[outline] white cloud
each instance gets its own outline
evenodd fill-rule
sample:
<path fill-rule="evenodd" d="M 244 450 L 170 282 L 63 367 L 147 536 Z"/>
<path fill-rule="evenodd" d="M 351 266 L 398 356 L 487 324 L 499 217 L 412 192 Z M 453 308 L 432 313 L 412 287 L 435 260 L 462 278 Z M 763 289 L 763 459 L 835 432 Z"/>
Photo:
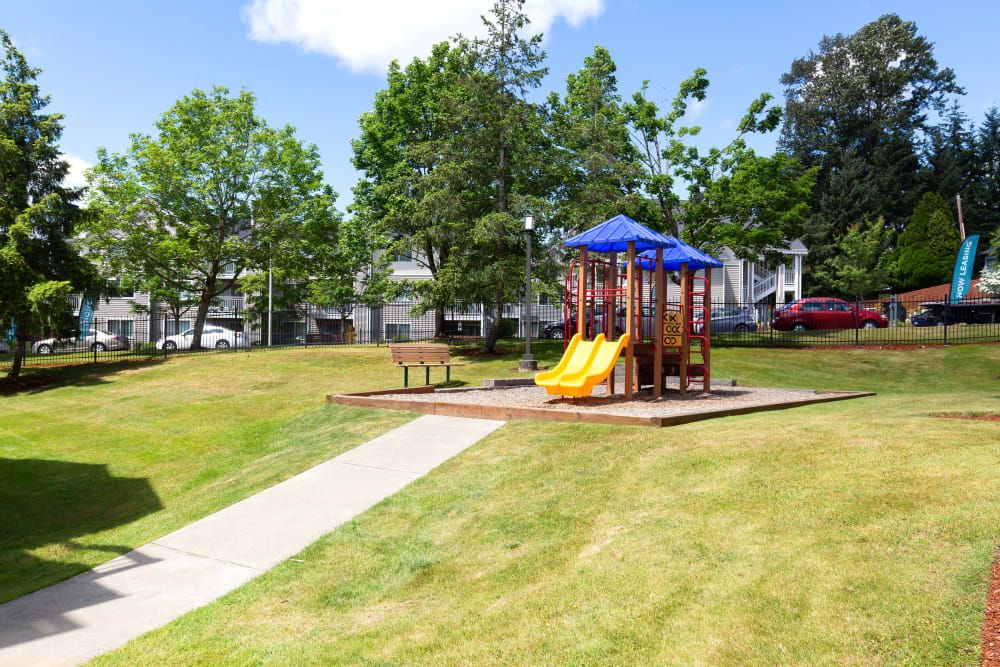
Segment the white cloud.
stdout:
<path fill-rule="evenodd" d="M 93 166 L 85 160 L 76 156 L 69 154 L 64 154 L 63 158 L 69 165 L 69 170 L 64 180 L 66 186 L 77 188 L 87 185 L 84 176 L 84 171 Z"/>
<path fill-rule="evenodd" d="M 733 119 L 724 119 L 720 124 L 720 129 L 724 130 L 728 130 L 734 128 L 735 124 Z"/>
<path fill-rule="evenodd" d="M 433 44 L 443 41 L 458 33 L 470 36 L 482 36 L 483 28 L 480 16 L 488 14 L 494 0 L 437 0 L 433 2 L 409 0 L 255 0 L 243 8 L 243 19 L 249 26 L 251 39 L 264 42 L 289 42 L 297 44 L 304 50 L 333 56 L 343 66 L 355 72 L 383 73 L 394 58 L 405 64 L 415 57 L 425 57 Z M 525 11 L 533 23 L 528 27 L 532 33 L 547 33 L 555 20 L 561 17 L 574 27 L 604 12 L 604 0 L 526 0 Z"/>
<path fill-rule="evenodd" d="M 684 118 L 689 121 L 696 121 L 708 107 L 710 103 L 708 100 L 701 100 L 693 99 L 688 105 Z"/>

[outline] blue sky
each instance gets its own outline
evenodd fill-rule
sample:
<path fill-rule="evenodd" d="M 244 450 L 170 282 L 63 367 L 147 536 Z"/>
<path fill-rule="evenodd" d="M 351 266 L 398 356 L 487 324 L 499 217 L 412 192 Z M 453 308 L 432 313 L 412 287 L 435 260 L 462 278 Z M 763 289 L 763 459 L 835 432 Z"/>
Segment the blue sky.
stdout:
<path fill-rule="evenodd" d="M 490 2 L 478 0 L 261 0 L 148 2 L 56 0 L 42 4 L 17 0 L 0 0 L 0 22 L 34 66 L 43 68 L 40 85 L 52 98 L 51 110 L 66 114 L 62 148 L 76 168 L 94 162 L 97 147 L 123 152 L 131 132 L 151 132 L 156 118 L 190 90 L 215 85 L 253 90 L 258 96 L 258 112 L 273 126 L 292 124 L 301 139 L 319 145 L 326 179 L 340 195 L 338 207 L 345 208 L 358 175 L 350 164 L 350 140 L 357 136 L 357 121 L 384 83 L 385 61 L 429 52 L 429 45 L 459 31 L 472 32 Z M 627 97 L 648 78 L 652 97 L 664 102 L 674 96 L 677 85 L 697 67 L 707 68 L 712 84 L 706 104 L 696 110 L 703 146 L 726 144 L 732 137 L 732 126 L 755 96 L 767 90 L 781 100 L 780 78 L 793 60 L 815 49 L 823 34 L 848 33 L 890 11 L 917 23 L 920 33 L 933 42 L 939 64 L 953 68 L 968 93 L 960 100 L 964 110 L 978 122 L 987 108 L 1000 104 L 994 50 L 1000 7 L 997 2 L 765 2 L 658 2 L 654 0 L 528 0 L 537 27 L 544 28 L 550 73 L 542 90 L 563 92 L 566 73 L 578 70 L 596 43 L 608 48 L 617 64 L 620 90 Z M 755 148 L 772 152 L 775 135 L 755 140 Z"/>

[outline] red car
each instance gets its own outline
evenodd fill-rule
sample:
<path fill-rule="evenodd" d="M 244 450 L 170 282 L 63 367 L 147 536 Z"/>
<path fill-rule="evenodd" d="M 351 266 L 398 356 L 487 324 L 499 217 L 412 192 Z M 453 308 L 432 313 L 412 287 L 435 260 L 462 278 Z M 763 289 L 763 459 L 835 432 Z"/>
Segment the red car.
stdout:
<path fill-rule="evenodd" d="M 771 323 L 774 329 L 785 331 L 823 330 L 864 328 L 869 329 L 888 327 L 888 319 L 874 310 L 859 308 L 841 299 L 822 297 L 813 297 L 796 300 L 775 311 Z"/>

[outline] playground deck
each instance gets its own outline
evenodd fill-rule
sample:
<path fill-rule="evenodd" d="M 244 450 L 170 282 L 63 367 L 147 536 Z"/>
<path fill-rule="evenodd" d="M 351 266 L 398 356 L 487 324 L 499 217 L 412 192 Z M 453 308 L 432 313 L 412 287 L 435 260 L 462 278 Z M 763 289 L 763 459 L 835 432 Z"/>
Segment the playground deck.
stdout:
<path fill-rule="evenodd" d="M 663 427 L 720 417 L 870 396 L 873 392 L 826 392 L 750 387 L 713 387 L 711 393 L 692 392 L 682 395 L 675 388 L 668 387 L 662 398 L 656 399 L 650 390 L 636 393 L 631 401 L 626 401 L 622 393 L 606 396 L 604 385 L 599 385 L 589 398 L 565 399 L 549 395 L 541 387 L 529 386 L 435 390 L 433 386 L 326 396 L 328 403 L 365 407 L 421 412 L 432 414 L 490 419 L 576 422 Z"/>

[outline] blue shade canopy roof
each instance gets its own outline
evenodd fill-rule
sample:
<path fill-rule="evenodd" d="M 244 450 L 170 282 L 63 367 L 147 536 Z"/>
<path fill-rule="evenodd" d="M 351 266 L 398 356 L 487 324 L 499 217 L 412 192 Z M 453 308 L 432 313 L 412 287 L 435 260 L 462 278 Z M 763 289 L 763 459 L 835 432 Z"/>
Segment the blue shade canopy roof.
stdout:
<path fill-rule="evenodd" d="M 634 241 L 637 252 L 659 247 L 671 249 L 676 241 L 672 238 L 656 232 L 624 215 L 618 215 L 566 241 L 564 246 L 571 247 L 579 247 L 586 246 L 590 252 L 626 252 L 630 241 Z"/>
<path fill-rule="evenodd" d="M 723 263 L 719 260 L 712 257 L 673 237 L 669 237 L 674 243 L 673 247 L 663 249 L 663 266 L 665 270 L 678 271 L 683 263 L 687 263 L 689 270 L 694 270 L 723 267 Z M 649 270 L 655 269 L 655 250 L 648 250 L 636 256 L 636 265 Z"/>

